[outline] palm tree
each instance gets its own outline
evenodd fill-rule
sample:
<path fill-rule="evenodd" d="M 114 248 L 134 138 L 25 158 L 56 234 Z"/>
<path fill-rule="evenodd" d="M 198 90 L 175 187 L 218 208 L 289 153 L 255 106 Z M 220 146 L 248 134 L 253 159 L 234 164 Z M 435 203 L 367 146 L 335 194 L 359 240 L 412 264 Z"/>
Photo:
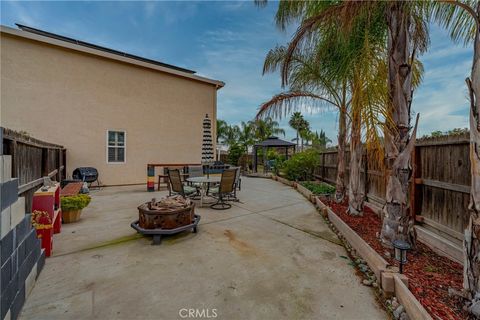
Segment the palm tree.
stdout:
<path fill-rule="evenodd" d="M 252 123 L 255 129 L 255 136 L 257 141 L 262 141 L 274 135 L 278 135 L 280 134 L 285 135 L 285 130 L 281 128 L 280 127 L 278 122 L 274 120 L 270 117 L 268 117 L 264 119 L 257 119 L 254 121 Z"/>
<path fill-rule="evenodd" d="M 243 148 L 245 152 L 245 154 L 248 154 L 248 149 L 249 147 L 254 145 L 255 141 L 255 127 L 253 123 L 251 122 L 244 122 L 242 121 L 240 125 L 239 143 Z"/>
<path fill-rule="evenodd" d="M 303 119 L 303 120 L 300 124 L 299 130 L 300 134 L 301 144 L 301 149 L 299 150 L 303 151 L 304 149 L 304 140 L 307 139 L 307 144 L 308 142 L 308 135 L 311 133 L 310 128 L 310 124 L 307 120 Z"/>
<path fill-rule="evenodd" d="M 313 132 L 309 127 L 308 129 L 303 131 L 303 134 L 305 146 L 312 146 L 313 144 L 313 142 L 316 137 L 315 132 Z"/>
<path fill-rule="evenodd" d="M 315 132 L 314 136 L 312 140 L 312 146 L 315 148 L 322 150 L 326 149 L 327 144 L 332 142 L 332 140 L 327 137 L 325 132 L 322 130 L 319 132 L 321 133 Z"/>
<path fill-rule="evenodd" d="M 290 83 L 290 91 L 278 94 L 269 101 L 262 104 L 257 114 L 257 118 L 268 116 L 281 117 L 295 110 L 301 110 L 304 105 L 308 103 L 310 107 L 314 108 L 327 109 L 329 105 L 339 112 L 338 157 L 335 200 L 340 202 L 344 199 L 346 186 L 345 179 L 345 150 L 347 130 L 347 110 L 350 104 L 350 102 L 347 80 L 338 81 L 327 76 L 323 67 L 327 65 L 322 56 L 318 56 L 314 51 L 299 51 L 294 53 L 293 61 L 288 68 L 284 68 L 284 64 L 287 51 L 286 47 L 277 47 L 269 52 L 266 58 L 264 66 L 264 73 L 271 72 L 281 69 L 282 75 L 282 79 L 286 77 L 282 73 L 287 73 Z M 322 52 L 327 57 L 334 57 L 326 52 Z M 297 147 L 300 139 L 297 135 Z M 299 111 L 297 115 L 302 115 Z"/>
<path fill-rule="evenodd" d="M 283 60 L 281 67 L 283 85 L 292 80 L 293 86 L 302 88 L 307 87 L 320 88 L 322 95 L 313 95 L 312 91 L 307 94 L 285 94 L 286 98 L 279 96 L 272 98 L 274 107 L 280 105 L 278 101 L 284 104 L 286 110 L 291 109 L 292 97 L 297 98 L 293 102 L 298 102 L 298 98 L 322 98 L 324 102 L 333 102 L 329 97 L 324 97 L 324 92 L 337 94 L 341 93 L 348 98 L 348 105 L 353 99 L 356 105 L 352 107 L 352 111 L 357 112 L 350 118 L 355 120 L 357 125 L 351 125 L 356 130 L 351 132 L 351 163 L 355 166 L 350 175 L 350 213 L 361 213 L 364 197 L 360 181 L 360 172 L 362 147 L 361 140 L 362 122 L 366 131 L 367 143 L 375 145 L 379 150 L 378 125 L 382 125 L 380 118 L 389 119 L 384 104 L 386 92 L 384 83 L 379 80 L 363 82 L 372 79 L 367 76 L 372 70 L 381 68 L 381 57 L 380 50 L 385 39 L 385 32 L 378 28 L 379 21 L 383 21 L 383 15 L 379 13 L 365 17 L 363 21 L 353 24 L 355 29 L 350 35 L 346 33 L 342 36 L 338 31 L 338 24 L 332 20 L 324 24 L 316 26 L 316 33 L 312 36 L 313 31 L 308 37 L 310 46 L 306 45 L 298 46 L 300 40 L 307 29 L 303 27 L 320 13 L 333 5 L 327 2 L 295 2 L 281 1 L 277 13 L 277 23 L 283 28 L 294 19 L 301 20 L 301 26 L 287 49 L 283 49 Z M 344 121 L 340 121 L 339 146 L 339 175 L 344 172 L 344 151 Z M 298 72 L 299 61 L 303 62 L 302 56 L 305 52 L 313 56 L 313 67 L 309 65 L 308 71 Z M 343 85 L 342 90 L 332 90 L 332 84 Z M 314 74 L 314 77 L 307 78 L 310 82 L 301 81 L 306 74 Z M 370 30 L 366 22 L 371 20 L 374 22 Z M 386 80 L 386 73 L 374 72 L 382 77 Z M 270 102 L 263 105 L 262 109 L 273 106 Z M 340 112 L 341 119 L 346 113 Z M 361 113 L 365 117 L 361 123 Z M 282 52 L 278 47 L 275 52 Z"/>
<path fill-rule="evenodd" d="M 303 137 L 305 146 L 312 146 L 313 142 L 316 138 L 318 134 L 318 132 L 316 136 L 316 133 L 312 131 L 310 127 L 309 127 L 301 131 L 301 137 Z"/>
<path fill-rule="evenodd" d="M 216 135 L 216 139 L 217 145 L 221 139 L 225 139 L 225 136 L 227 131 L 228 126 L 227 122 L 223 120 L 217 119 L 216 126 L 216 130 L 217 134 Z"/>
<path fill-rule="evenodd" d="M 237 125 L 233 125 L 231 126 L 227 126 L 226 129 L 224 136 L 224 140 L 223 141 L 226 145 L 231 146 L 235 145 L 238 141 L 240 136 L 240 129 Z"/>
<path fill-rule="evenodd" d="M 299 134 L 300 128 L 304 119 L 302 114 L 299 112 L 294 112 L 291 116 L 289 122 L 290 127 L 294 129 L 296 132 L 296 136 L 297 150 L 299 147 Z"/>
<path fill-rule="evenodd" d="M 388 36 L 387 56 L 388 60 L 388 111 L 387 116 L 392 118 L 392 124 L 386 126 L 384 131 L 387 174 L 387 202 L 383 209 L 384 215 L 381 239 L 385 246 L 391 247 L 391 242 L 398 238 L 409 240 L 408 234 L 411 216 L 409 214 L 408 185 L 411 174 L 410 161 L 410 152 L 413 147 L 416 132 L 415 128 L 410 135 L 410 114 L 413 73 L 412 63 L 415 59 L 415 54 L 426 50 L 428 43 L 428 35 L 425 22 L 418 7 L 418 2 L 394 1 L 389 2 L 381 1 L 344 1 L 340 2 L 298 2 L 283 5 L 297 16 L 306 12 L 310 14 L 308 18 L 302 21 L 287 51 L 289 56 L 293 57 L 294 52 L 306 42 L 311 40 L 325 24 L 335 24 L 345 33 L 355 35 L 352 31 L 357 22 L 362 20 L 365 25 L 364 30 L 373 31 L 386 31 Z M 292 16 L 286 15 L 281 20 L 286 23 L 292 20 Z M 370 17 L 384 16 L 383 24 L 378 24 L 379 20 Z"/>

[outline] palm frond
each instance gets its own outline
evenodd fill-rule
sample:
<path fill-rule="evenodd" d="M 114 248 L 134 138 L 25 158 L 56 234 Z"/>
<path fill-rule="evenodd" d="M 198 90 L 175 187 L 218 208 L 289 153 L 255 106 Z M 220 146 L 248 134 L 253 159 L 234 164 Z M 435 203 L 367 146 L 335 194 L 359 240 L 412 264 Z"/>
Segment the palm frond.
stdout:
<path fill-rule="evenodd" d="M 277 71 L 278 67 L 282 65 L 283 62 L 285 57 L 286 49 L 284 46 L 276 46 L 275 48 L 270 50 L 267 55 L 265 59 L 262 73 L 264 74 Z"/>
<path fill-rule="evenodd" d="M 265 7 L 267 6 L 267 2 L 269 1 L 265 0 L 254 0 L 254 4 L 258 7 Z"/>
<path fill-rule="evenodd" d="M 333 101 L 327 97 L 325 97 L 309 92 L 286 92 L 274 96 L 272 99 L 262 104 L 260 107 L 256 117 L 258 119 L 266 117 L 282 118 L 293 111 L 296 111 L 308 109 L 308 107 L 317 109 L 324 108 L 328 105 L 332 106 L 334 108 L 338 108 L 340 107 Z"/>
<path fill-rule="evenodd" d="M 423 12 L 429 21 L 434 21 L 445 28 L 449 29 L 451 38 L 457 42 L 462 42 L 466 45 L 474 40 L 476 30 L 480 22 L 478 20 L 475 16 L 475 9 L 478 4 L 478 1 L 474 0 L 452 1 L 445 0 L 441 1 L 428 1 L 424 3 Z"/>

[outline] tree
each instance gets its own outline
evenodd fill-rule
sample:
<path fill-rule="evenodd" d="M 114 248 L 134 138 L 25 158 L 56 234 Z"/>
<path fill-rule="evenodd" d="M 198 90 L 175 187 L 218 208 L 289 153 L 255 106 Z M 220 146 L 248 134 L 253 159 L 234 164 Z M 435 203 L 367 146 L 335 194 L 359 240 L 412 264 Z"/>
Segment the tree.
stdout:
<path fill-rule="evenodd" d="M 230 146 L 228 154 L 228 163 L 233 164 L 231 165 L 237 166 L 240 158 L 241 157 L 243 153 L 243 149 L 242 146 L 237 143 L 235 143 L 231 145 Z"/>
<path fill-rule="evenodd" d="M 300 125 L 299 132 L 300 132 L 301 146 L 301 151 L 305 150 L 304 149 L 304 140 L 306 140 L 307 138 L 307 142 L 308 144 L 308 137 L 311 132 L 310 127 L 310 123 L 306 120 L 304 118 Z"/>
<path fill-rule="evenodd" d="M 326 26 L 335 25 L 338 36 L 355 40 L 351 44 L 360 44 L 359 37 L 364 37 L 364 45 L 362 49 L 352 51 L 348 45 L 348 52 L 353 53 L 353 62 L 357 58 L 355 53 L 365 57 L 364 66 L 370 67 L 370 63 L 380 62 L 375 55 L 368 57 L 367 52 L 375 52 L 374 48 L 386 50 L 388 66 L 386 73 L 388 82 L 386 122 L 384 129 L 386 173 L 387 179 L 387 202 L 383 209 L 385 217 L 381 237 L 385 246 L 391 247 L 391 242 L 397 238 L 409 240 L 408 235 L 411 217 L 409 213 L 408 184 L 411 174 L 409 149 L 413 148 L 416 130 L 410 127 L 410 107 L 413 84 L 422 78 L 415 76 L 416 54 L 424 52 L 428 45 L 428 32 L 421 8 L 421 1 L 374 1 L 296 2 L 282 1 L 279 5 L 281 23 L 285 25 L 300 17 L 300 25 L 287 50 L 288 61 L 292 62 L 296 51 L 314 42 L 323 32 Z M 373 141 L 379 141 L 375 126 L 370 126 L 370 130 L 366 128 L 367 149 L 370 136 L 377 136 Z M 361 121 L 364 125 L 370 119 L 368 110 Z M 381 113 L 378 104 L 366 103 L 367 109 L 373 106 Z M 354 72 L 349 64 L 339 60 L 339 66 L 348 66 Z M 340 58 L 345 58 L 350 59 L 348 54 L 339 54 Z M 388 36 L 388 42 L 381 38 L 385 32 Z M 369 73 L 363 73 L 359 76 L 360 80 Z M 372 89 L 385 87 L 370 86 Z M 288 69 L 288 62 L 283 68 Z"/>
<path fill-rule="evenodd" d="M 321 129 L 320 133 L 317 138 L 321 146 L 325 149 L 327 145 L 327 144 L 332 142 L 332 140 L 326 136 L 326 133 L 322 130 Z"/>
<path fill-rule="evenodd" d="M 303 137 L 304 141 L 304 145 L 309 146 L 309 145 L 312 146 L 314 139 L 317 137 L 315 132 L 312 131 L 310 127 L 309 127 L 301 131 L 301 137 Z M 318 136 L 318 133 L 317 134 Z"/>
<path fill-rule="evenodd" d="M 299 134 L 302 124 L 304 120 L 303 115 L 299 112 L 294 112 L 291 116 L 289 122 L 290 127 L 294 129 L 296 132 L 296 137 L 297 149 L 299 149 Z"/>
<path fill-rule="evenodd" d="M 247 153 L 248 155 L 248 149 L 249 147 L 254 145 L 255 141 L 255 127 L 253 122 L 244 122 L 242 121 L 240 125 L 240 132 L 238 141 L 239 143 L 242 147 L 246 155 Z"/>
<path fill-rule="evenodd" d="M 318 55 L 314 50 L 304 50 L 295 52 L 291 63 L 285 68 L 285 60 L 287 56 L 287 48 L 281 46 L 271 50 L 265 60 L 264 73 L 280 70 L 282 79 L 289 78 L 290 86 L 290 91 L 284 92 L 274 96 L 271 100 L 262 104 L 256 118 L 268 116 L 280 117 L 296 110 L 301 110 L 306 103 L 312 108 L 323 109 L 328 109 L 328 106 L 333 106 L 339 113 L 338 158 L 335 200 L 340 202 L 344 199 L 346 187 L 345 176 L 345 150 L 347 130 L 347 112 L 350 102 L 347 80 L 339 81 L 328 76 L 324 67 L 328 65 L 327 59 L 334 59 L 334 56 L 325 51 Z M 297 137 L 297 147 L 299 142 L 299 137 Z M 335 43 L 329 44 L 334 47 Z"/>
<path fill-rule="evenodd" d="M 315 133 L 312 140 L 312 147 L 321 150 L 325 150 L 327 145 L 327 144 L 332 142 L 326 135 L 326 133 L 322 130 L 321 129 L 320 133 L 316 132 Z"/>
<path fill-rule="evenodd" d="M 217 118 L 216 132 L 217 130 L 216 138 L 216 142 L 219 143 L 219 141 L 225 139 L 226 133 L 228 129 L 228 125 L 226 121 L 218 119 Z"/>
<path fill-rule="evenodd" d="M 251 123 L 254 127 L 255 133 L 255 137 L 257 141 L 262 141 L 272 136 L 281 134 L 285 136 L 285 132 L 284 129 L 280 128 L 279 123 L 271 118 L 272 117 L 267 117 L 264 119 L 257 119 Z"/>
<path fill-rule="evenodd" d="M 285 52 L 282 68 L 282 81 L 286 83 L 289 79 L 288 69 L 296 67 L 298 52 L 303 52 L 313 47 L 316 56 L 320 56 L 327 63 L 322 63 L 321 75 L 330 82 L 343 83 L 345 88 L 343 92 L 347 94 L 351 103 L 350 120 L 356 123 L 350 127 L 356 130 L 351 132 L 351 163 L 349 195 L 349 210 L 352 214 L 361 212 L 364 198 L 360 177 L 360 171 L 362 156 L 361 131 L 363 126 L 365 133 L 367 148 L 379 150 L 376 153 L 380 159 L 382 154 L 379 142 L 378 128 L 383 126 L 381 119 L 389 120 L 390 118 L 385 107 L 386 93 L 386 71 L 384 70 L 385 42 L 386 28 L 381 28 L 384 24 L 384 14 L 378 10 L 366 10 L 364 2 L 349 2 L 350 5 L 358 11 L 348 17 L 344 17 L 343 2 L 300 2 L 281 1 L 277 13 L 277 23 L 283 27 L 295 20 L 300 20 L 300 26 Z M 343 158 L 343 149 L 339 140 L 339 169 Z M 348 28 L 343 26 L 348 24 L 349 32 L 342 30 Z M 378 80 L 370 76 L 377 75 Z M 325 78 L 323 70 L 327 70 Z M 357 16 L 361 17 L 356 19 L 350 19 Z"/>
<path fill-rule="evenodd" d="M 240 136 L 240 128 L 236 125 L 231 125 L 233 126 L 228 125 L 226 128 L 224 135 L 224 139 L 223 142 L 229 146 L 236 144 Z"/>

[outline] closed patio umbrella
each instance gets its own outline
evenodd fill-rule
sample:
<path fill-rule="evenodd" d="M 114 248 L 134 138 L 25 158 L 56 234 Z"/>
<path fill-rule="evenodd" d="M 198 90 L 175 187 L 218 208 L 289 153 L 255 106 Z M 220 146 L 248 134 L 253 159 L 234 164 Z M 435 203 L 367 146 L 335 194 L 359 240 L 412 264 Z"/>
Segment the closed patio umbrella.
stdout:
<path fill-rule="evenodd" d="M 207 113 L 203 121 L 203 133 L 202 154 L 202 164 L 206 165 L 210 165 L 214 160 L 214 154 L 212 138 L 211 127 L 211 121 Z"/>

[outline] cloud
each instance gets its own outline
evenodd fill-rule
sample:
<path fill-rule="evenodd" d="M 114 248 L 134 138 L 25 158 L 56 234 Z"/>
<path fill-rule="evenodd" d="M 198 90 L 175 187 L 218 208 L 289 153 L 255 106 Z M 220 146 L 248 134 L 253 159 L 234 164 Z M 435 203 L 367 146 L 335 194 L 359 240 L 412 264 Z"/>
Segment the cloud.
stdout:
<path fill-rule="evenodd" d="M 195 16 L 198 11 L 198 2 L 192 1 L 177 1 L 175 2 L 147 2 L 146 5 L 145 11 L 147 15 L 147 18 L 153 18 L 150 20 L 155 20 L 157 19 L 167 26 L 175 25 L 188 20 Z M 157 8 L 157 4 L 161 4 L 161 7 Z M 151 3 L 155 5 L 149 4 Z"/>
<path fill-rule="evenodd" d="M 444 59 L 448 60 L 450 58 L 460 55 L 467 55 L 473 53 L 473 48 L 469 47 L 456 46 L 452 44 L 451 46 L 442 47 L 438 48 L 439 47 L 430 49 L 429 53 L 420 59 L 424 62 L 434 62 L 439 60 L 437 59 Z"/>
<path fill-rule="evenodd" d="M 285 32 L 279 32 L 275 25 L 274 18 L 277 4 L 271 1 L 266 8 L 259 9 L 250 1 L 209 2 L 191 1 L 163 2 L 159 1 L 139 2 L 89 2 L 75 3 L 76 10 L 71 9 L 72 4 L 57 2 L 5 2 L 1 2 L 3 24 L 19 22 L 115 49 L 183 66 L 197 71 L 201 75 L 225 81 L 227 86 L 218 91 L 218 116 L 232 123 L 251 120 L 255 116 L 258 106 L 282 90 L 278 73 L 262 76 L 263 61 L 268 50 L 279 44 L 287 44 L 296 27 L 292 26 Z M 445 131 L 457 127 L 468 126 L 468 102 L 464 79 L 470 72 L 472 60 L 472 46 L 463 47 L 452 43 L 447 32 L 433 25 L 431 29 L 431 49 L 420 58 L 424 62 L 425 72 L 423 84 L 415 93 L 412 108 L 421 114 L 419 134 L 439 130 Z M 337 112 L 321 112 L 313 108 L 303 113 L 310 122 L 313 130 L 323 129 L 332 140 L 336 140 L 338 125 Z M 287 132 L 287 139 L 294 137 L 295 133 L 288 125 L 288 117 L 279 121 Z"/>
<path fill-rule="evenodd" d="M 421 59 L 424 64 L 425 71 L 423 83 L 414 95 L 414 100 L 412 106 L 415 112 L 420 112 L 419 135 L 427 134 L 435 130 L 446 131 L 459 127 L 468 127 L 468 123 L 469 111 L 468 106 L 469 102 L 465 82 L 465 78 L 469 76 L 471 71 L 473 49 L 471 45 L 465 46 L 453 43 L 446 31 L 436 26 L 430 25 L 431 29 L 432 47 Z"/>
<path fill-rule="evenodd" d="M 226 1 L 222 2 L 222 9 L 226 11 L 237 11 L 239 10 L 247 7 L 249 3 L 248 2 L 250 1 L 246 0 L 248 1 Z"/>
<path fill-rule="evenodd" d="M 210 30 L 205 32 L 203 37 L 199 41 L 205 44 L 209 44 L 214 43 L 218 45 L 221 43 L 231 43 L 241 41 L 246 41 L 246 34 L 239 32 L 235 32 L 231 30 L 221 29 L 217 30 Z"/>
<path fill-rule="evenodd" d="M 471 67 L 471 63 L 470 59 L 465 59 L 452 64 L 446 64 L 426 70 L 424 84 L 415 95 L 412 108 L 420 114 L 419 134 L 426 134 L 436 130 L 445 131 L 455 128 L 468 126 L 468 97 L 464 80 L 468 74 Z"/>

